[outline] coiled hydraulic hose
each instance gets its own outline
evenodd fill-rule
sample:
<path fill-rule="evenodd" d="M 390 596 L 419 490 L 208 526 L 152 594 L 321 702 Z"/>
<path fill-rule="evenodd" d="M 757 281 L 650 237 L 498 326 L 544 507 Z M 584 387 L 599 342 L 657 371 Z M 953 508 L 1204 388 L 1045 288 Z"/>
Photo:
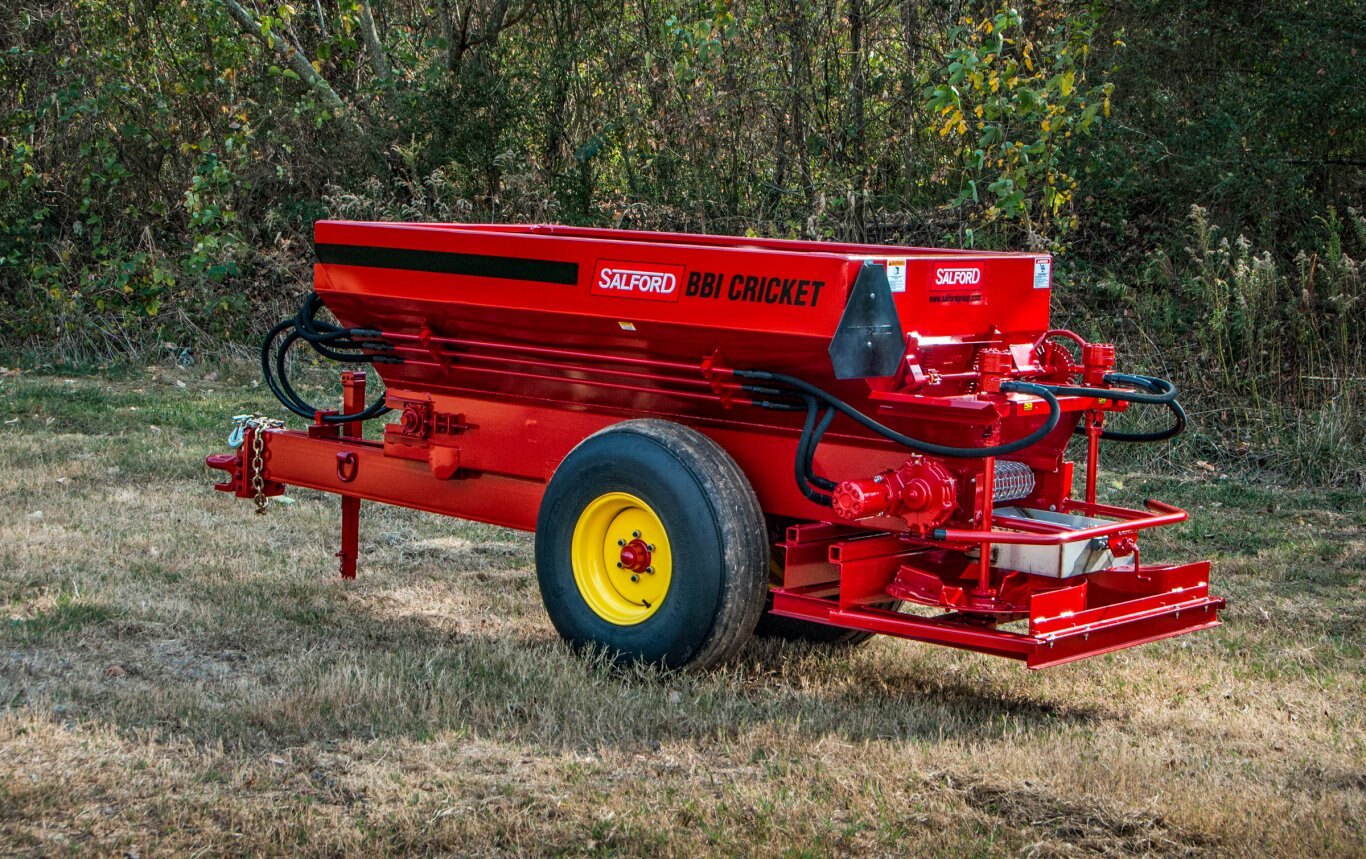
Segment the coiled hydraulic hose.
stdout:
<path fill-rule="evenodd" d="M 369 329 L 342 327 L 316 319 L 323 303 L 315 291 L 306 297 L 295 317 L 280 322 L 268 332 L 262 344 L 260 356 L 263 376 L 269 389 L 284 406 L 298 416 L 312 421 L 322 410 L 305 401 L 289 381 L 285 363 L 287 354 L 295 342 L 302 339 L 320 355 L 331 360 L 353 363 L 401 363 L 402 359 L 392 355 L 374 354 L 392 349 L 392 345 L 381 339 L 381 332 Z M 321 419 L 327 423 L 342 423 L 367 420 L 389 412 L 382 392 L 372 403 L 360 412 L 349 414 L 322 414 Z"/>
<path fill-rule="evenodd" d="M 1173 414 L 1173 424 L 1165 429 L 1151 432 L 1131 432 L 1111 430 L 1102 430 L 1100 439 L 1125 443 L 1150 443 L 1171 439 L 1183 432 L 1187 424 L 1187 415 L 1178 401 L 1176 388 L 1170 381 L 1153 377 L 1114 373 L 1102 377 L 1107 384 L 1120 384 L 1143 388 L 1147 393 L 1092 388 L 1048 386 L 1056 393 L 1100 397 L 1143 404 L 1163 405 Z M 1085 427 L 1077 427 L 1073 432 L 1078 435 L 1086 435 Z"/>
<path fill-rule="evenodd" d="M 1107 398 L 1115 400 L 1154 405 L 1164 405 L 1175 401 L 1177 396 L 1176 387 L 1169 381 L 1154 377 L 1115 373 L 1107 373 L 1102 380 L 1108 385 L 1127 385 L 1143 388 L 1147 393 L 1080 386 L 1045 385 L 1055 394 L 1064 395 Z"/>
<path fill-rule="evenodd" d="M 1056 395 L 1091 396 L 1144 404 L 1162 405 L 1172 412 L 1175 423 L 1165 430 L 1143 433 L 1103 430 L 1101 439 L 1125 442 L 1154 442 L 1172 438 L 1184 430 L 1188 418 L 1176 398 L 1177 388 L 1169 381 L 1152 377 L 1115 373 L 1107 374 L 1103 381 L 1108 385 L 1126 385 L 1141 388 L 1143 392 L 1072 386 L 1046 385 L 1012 380 L 1002 382 L 1002 392 L 1030 393 L 1040 397 L 1048 404 L 1049 412 L 1044 424 L 1025 437 L 1005 444 L 975 448 L 950 447 L 912 438 L 889 428 L 822 389 L 796 377 L 765 371 L 738 371 L 734 373 L 739 378 L 784 386 L 791 392 L 769 386 L 745 385 L 743 391 L 761 397 L 792 397 L 802 399 L 804 406 L 780 400 L 756 399 L 754 404 L 771 409 L 795 411 L 805 409 L 805 418 L 794 460 L 794 475 L 801 494 L 816 503 L 829 507 L 836 482 L 815 474 L 813 464 L 815 451 L 838 412 L 887 439 L 922 453 L 955 458 L 976 458 L 1007 455 L 1036 443 L 1055 429 L 1062 414 Z M 1079 427 L 1074 432 L 1084 434 L 1085 430 Z M 817 418 L 822 404 L 826 410 Z"/>
<path fill-rule="evenodd" d="M 1045 386 L 1019 381 L 1006 381 L 1001 384 L 1001 391 L 1033 394 L 1043 399 L 1048 405 L 1048 415 L 1043 425 L 1022 438 L 1004 444 L 982 447 L 956 447 L 936 444 L 904 435 L 884 425 L 824 390 L 801 379 L 783 374 L 756 370 L 734 370 L 734 375 L 742 379 L 779 384 L 795 390 L 797 396 L 823 403 L 827 408 L 841 413 L 880 436 L 917 452 L 951 458 L 976 458 L 1002 456 L 1018 451 L 1039 442 L 1056 428 L 1061 416 L 1061 408 L 1054 394 Z M 808 405 L 808 424 L 811 420 L 812 411 Z"/>

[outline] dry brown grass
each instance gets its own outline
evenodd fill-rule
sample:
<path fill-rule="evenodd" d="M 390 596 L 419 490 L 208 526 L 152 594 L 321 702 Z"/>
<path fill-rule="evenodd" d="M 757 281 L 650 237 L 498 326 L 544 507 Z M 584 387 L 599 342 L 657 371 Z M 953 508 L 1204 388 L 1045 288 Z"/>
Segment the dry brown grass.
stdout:
<path fill-rule="evenodd" d="M 509 854 L 1362 855 L 1366 808 L 1366 719 L 1362 712 L 1366 507 L 1356 495 L 1262 490 L 1225 482 L 1130 477 L 1114 497 L 1157 494 L 1199 509 L 1198 518 L 1159 547 L 1167 556 L 1215 556 L 1220 589 L 1234 598 L 1223 629 L 1035 674 L 1009 662 L 893 640 L 835 652 L 756 640 L 733 666 L 700 676 L 618 673 L 563 649 L 545 618 L 534 583 L 530 536 L 389 508 L 365 507 L 360 580 L 346 585 L 333 578 L 337 500 L 304 491 L 266 517 L 210 490 L 201 455 L 220 448 L 226 415 L 268 405 L 241 373 L 146 372 L 120 378 L 0 377 L 0 645 L 0 852 L 51 854 Z"/>

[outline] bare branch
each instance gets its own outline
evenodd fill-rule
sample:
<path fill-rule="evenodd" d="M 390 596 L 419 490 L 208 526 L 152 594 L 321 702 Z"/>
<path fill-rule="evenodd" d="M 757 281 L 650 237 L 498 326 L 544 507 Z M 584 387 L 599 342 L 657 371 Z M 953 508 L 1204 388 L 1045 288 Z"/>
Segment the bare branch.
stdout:
<path fill-rule="evenodd" d="M 360 19 L 362 35 L 366 45 L 376 77 L 382 83 L 388 81 L 391 77 L 391 68 L 381 40 L 379 36 L 371 8 L 372 3 L 367 0 L 360 0 Z"/>
<path fill-rule="evenodd" d="M 338 115 L 354 123 L 354 119 L 348 106 L 295 45 L 283 38 L 271 38 L 266 36 L 255 16 L 235 0 L 220 0 L 225 9 L 239 24 L 243 30 L 271 48 L 292 67 L 302 80 L 328 103 Z"/>
<path fill-rule="evenodd" d="M 471 47 L 489 42 L 495 43 L 502 32 L 519 23 L 529 15 L 533 8 L 533 3 L 528 1 L 515 11 L 508 13 L 509 0 L 499 0 L 491 11 L 485 24 L 480 33 L 470 39 L 468 45 Z"/>
<path fill-rule="evenodd" d="M 535 0 L 526 0 L 519 6 L 512 8 L 512 0 L 495 0 L 490 4 L 480 4 L 476 21 L 476 3 L 472 0 L 461 7 L 457 4 L 453 15 L 448 0 L 438 0 L 438 8 L 447 44 L 447 67 L 453 74 L 458 73 L 466 54 L 476 47 L 496 44 L 502 32 L 528 18 L 535 7 Z M 458 18 L 458 28 L 454 19 Z"/>

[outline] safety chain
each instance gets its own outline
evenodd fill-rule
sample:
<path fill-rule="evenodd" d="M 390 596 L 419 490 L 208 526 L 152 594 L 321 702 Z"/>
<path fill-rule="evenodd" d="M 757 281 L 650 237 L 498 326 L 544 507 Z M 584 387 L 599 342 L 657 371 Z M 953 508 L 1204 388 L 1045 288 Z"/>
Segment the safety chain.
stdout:
<path fill-rule="evenodd" d="M 257 515 L 263 515 L 269 503 L 269 497 L 265 495 L 264 459 L 265 444 L 263 430 L 284 427 L 283 421 L 258 415 L 238 415 L 233 418 L 233 427 L 229 435 L 229 444 L 234 448 L 240 448 L 244 440 L 246 430 L 252 430 L 250 469 L 250 485 L 254 493 L 254 501 Z"/>

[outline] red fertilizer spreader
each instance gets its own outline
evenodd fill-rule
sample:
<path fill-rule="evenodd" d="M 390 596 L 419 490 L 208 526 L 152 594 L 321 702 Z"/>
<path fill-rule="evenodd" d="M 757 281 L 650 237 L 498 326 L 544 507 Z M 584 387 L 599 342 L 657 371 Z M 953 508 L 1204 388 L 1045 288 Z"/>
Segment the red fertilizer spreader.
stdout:
<path fill-rule="evenodd" d="M 848 643 L 880 633 L 1023 660 L 1036 669 L 1215 626 L 1225 601 L 1208 593 L 1209 563 L 1142 563 L 1141 532 L 1186 520 L 1185 511 L 1152 499 L 1140 510 L 1099 503 L 1095 495 L 1100 442 L 1157 442 L 1179 433 L 1186 421 L 1170 382 L 1115 371 L 1115 347 L 1050 328 L 1051 259 L 1047 256 L 561 227 L 322 222 L 316 228 L 315 289 L 297 315 L 272 329 L 261 351 L 266 382 L 306 429 L 250 415 L 237 419 L 234 452 L 207 458 L 229 478 L 216 488 L 255 501 L 259 512 L 289 485 L 342 495 L 341 574 L 355 576 L 362 499 L 536 532 L 536 575 L 556 630 L 575 645 L 600 647 L 622 660 L 697 667 L 727 659 L 755 632 Z M 326 358 L 373 364 L 386 390 L 367 404 L 365 372 L 344 372 L 340 411 L 309 405 L 289 381 L 290 351 L 301 340 Z M 1137 404 L 1169 411 L 1171 427 L 1148 433 L 1107 429 L 1106 419 Z M 1083 438 L 1087 461 L 1079 498 L 1065 448 L 1075 435 Z M 362 438 L 363 422 L 387 414 L 380 438 Z"/>

